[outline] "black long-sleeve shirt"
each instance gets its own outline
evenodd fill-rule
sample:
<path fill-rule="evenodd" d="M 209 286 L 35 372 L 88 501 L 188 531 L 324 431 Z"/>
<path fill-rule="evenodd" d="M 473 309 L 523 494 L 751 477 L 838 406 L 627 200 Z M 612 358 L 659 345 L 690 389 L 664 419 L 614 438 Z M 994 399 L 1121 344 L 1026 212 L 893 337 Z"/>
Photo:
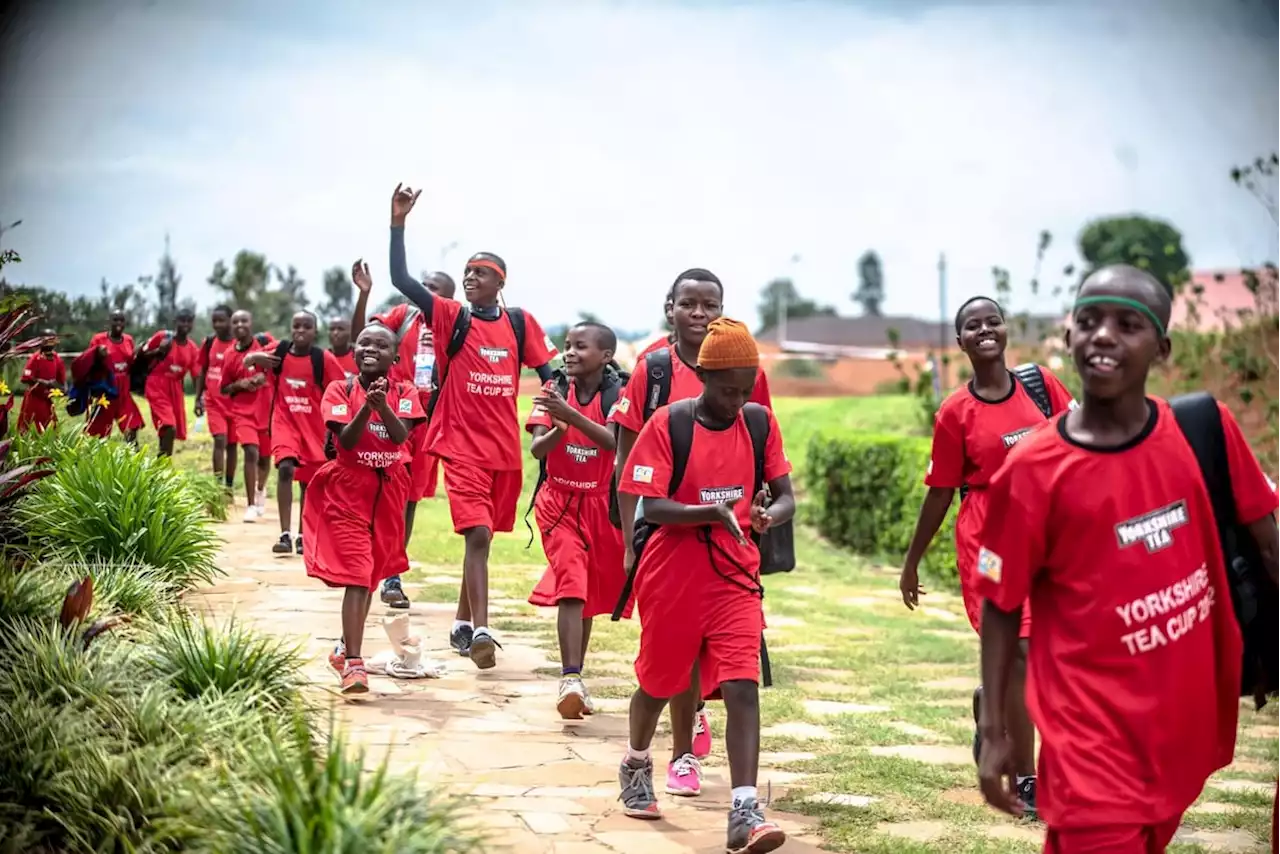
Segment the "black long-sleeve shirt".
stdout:
<path fill-rule="evenodd" d="M 403 226 L 391 226 L 389 269 L 393 286 L 422 311 L 427 323 L 431 321 L 435 295 L 428 288 L 409 273 L 406 257 Z M 497 306 L 479 307 L 471 305 L 469 309 L 473 317 L 483 321 L 495 321 L 501 317 L 501 309 Z M 534 367 L 539 379 L 545 383 L 551 379 L 552 373 L 549 363 Z"/>

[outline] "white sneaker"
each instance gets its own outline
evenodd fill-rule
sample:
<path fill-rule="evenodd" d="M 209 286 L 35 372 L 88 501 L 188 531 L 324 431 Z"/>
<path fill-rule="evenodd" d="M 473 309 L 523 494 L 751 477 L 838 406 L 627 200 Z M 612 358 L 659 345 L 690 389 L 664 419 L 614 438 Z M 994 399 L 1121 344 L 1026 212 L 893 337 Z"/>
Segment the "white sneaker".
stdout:
<path fill-rule="evenodd" d="M 561 679 L 556 708 L 562 719 L 569 720 L 581 720 L 586 710 L 586 689 L 579 675 L 566 675 Z"/>
<path fill-rule="evenodd" d="M 246 508 L 243 519 L 244 523 L 255 523 L 262 518 L 263 512 L 257 505 L 251 505 Z"/>
<path fill-rule="evenodd" d="M 266 501 L 266 493 L 265 489 L 259 489 L 256 494 L 255 499 L 255 505 L 259 512 L 259 516 L 261 516 L 265 513 Z"/>

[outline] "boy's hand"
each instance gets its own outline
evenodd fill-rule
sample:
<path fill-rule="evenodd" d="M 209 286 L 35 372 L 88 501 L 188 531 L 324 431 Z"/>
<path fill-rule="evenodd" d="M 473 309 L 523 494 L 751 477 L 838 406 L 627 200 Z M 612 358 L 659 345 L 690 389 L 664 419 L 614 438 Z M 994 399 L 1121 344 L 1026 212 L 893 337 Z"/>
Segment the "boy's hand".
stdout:
<path fill-rule="evenodd" d="M 900 576 L 900 590 L 904 603 L 909 610 L 913 610 L 919 606 L 919 596 L 926 594 L 925 588 L 919 584 L 917 567 L 913 564 L 906 564 Z"/>
<path fill-rule="evenodd" d="M 768 510 L 768 492 L 762 488 L 754 497 L 751 508 L 751 526 L 756 533 L 763 533 L 772 526 L 773 520 Z"/>
<path fill-rule="evenodd" d="M 1016 793 L 1016 770 L 1013 763 L 1011 746 L 1007 735 L 997 738 L 983 738 L 979 762 L 979 781 L 981 790 L 987 802 L 998 810 L 1016 816 L 1024 815 L 1024 806 Z"/>
<path fill-rule="evenodd" d="M 626 544 L 624 552 L 624 558 L 623 567 L 625 572 L 630 573 L 634 567 L 636 562 L 636 559 L 633 548 L 631 544 Z"/>
<path fill-rule="evenodd" d="M 366 396 L 366 403 L 371 408 L 382 412 L 387 407 L 387 401 L 386 396 L 388 389 L 388 382 L 384 376 L 373 381 L 369 387 Z"/>
<path fill-rule="evenodd" d="M 258 373 L 251 376 L 246 380 L 249 388 L 256 389 L 265 385 L 267 379 L 265 374 Z"/>
<path fill-rule="evenodd" d="M 246 367 L 275 368 L 279 366 L 282 360 L 269 353 L 261 351 L 256 351 L 246 355 L 243 361 Z"/>
<path fill-rule="evenodd" d="M 408 215 L 412 210 L 421 194 L 422 190 L 414 191 L 408 187 L 398 184 L 393 194 L 391 205 L 391 226 L 403 226 Z"/>
<path fill-rule="evenodd" d="M 721 523 L 739 544 L 746 544 L 746 538 L 743 532 L 734 512 L 734 507 L 740 499 L 736 498 L 716 504 L 716 513 Z"/>
<path fill-rule="evenodd" d="M 194 408 L 194 413 L 197 418 L 203 417 L 205 413 L 204 400 L 203 394 L 196 397 Z"/>
<path fill-rule="evenodd" d="M 542 393 L 534 398 L 534 404 L 544 410 L 554 423 L 558 422 L 567 425 L 574 416 L 575 412 L 554 386 L 547 386 Z"/>
<path fill-rule="evenodd" d="M 363 259 L 359 259 L 353 264 L 351 274 L 353 283 L 359 292 L 366 295 L 371 292 L 372 284 L 372 280 L 368 265 Z"/>

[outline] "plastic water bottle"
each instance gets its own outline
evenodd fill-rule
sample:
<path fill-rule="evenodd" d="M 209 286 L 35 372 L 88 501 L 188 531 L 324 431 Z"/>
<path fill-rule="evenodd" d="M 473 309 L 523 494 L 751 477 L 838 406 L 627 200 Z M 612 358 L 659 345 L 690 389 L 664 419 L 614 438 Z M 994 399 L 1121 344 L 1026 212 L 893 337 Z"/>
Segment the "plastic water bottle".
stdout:
<path fill-rule="evenodd" d="M 202 415 L 202 417 L 196 419 L 193 426 L 193 433 L 202 433 L 205 428 L 205 419 Z"/>

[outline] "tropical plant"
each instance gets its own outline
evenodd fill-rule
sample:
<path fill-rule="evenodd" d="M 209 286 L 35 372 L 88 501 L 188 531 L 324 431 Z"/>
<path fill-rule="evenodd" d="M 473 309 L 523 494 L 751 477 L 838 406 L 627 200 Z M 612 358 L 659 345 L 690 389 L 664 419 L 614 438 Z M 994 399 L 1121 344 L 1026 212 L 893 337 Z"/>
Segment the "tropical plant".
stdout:
<path fill-rule="evenodd" d="M 411 777 L 390 776 L 385 761 L 370 773 L 365 767 L 363 750 L 351 750 L 330 719 L 329 735 L 317 746 L 306 714 L 297 709 L 266 742 L 266 750 L 244 752 L 243 761 L 253 768 L 252 778 L 263 782 L 232 791 L 230 807 L 216 801 L 207 805 L 203 818 L 218 835 L 216 850 L 230 854 L 321 852 L 328 854 L 458 854 L 481 850 L 480 842 L 461 828 L 456 806 L 431 796 Z"/>
<path fill-rule="evenodd" d="M 279 711 L 298 702 L 303 681 L 300 675 L 302 659 L 299 649 L 271 636 L 259 635 L 233 620 L 224 628 L 219 628 L 202 619 L 177 619 L 159 627 L 148 642 L 151 669 L 186 698 L 195 699 L 210 693 L 222 695 L 243 691 L 251 705 Z"/>
<path fill-rule="evenodd" d="M 32 539 L 47 544 L 49 551 L 86 560 L 120 564 L 139 563 L 155 568 L 169 584 L 185 589 L 214 578 L 222 572 L 213 565 L 218 545 L 199 500 L 193 496 L 187 479 L 165 460 L 118 442 L 86 441 L 77 447 L 77 453 L 59 459 L 55 474 L 42 480 L 20 504 L 18 518 Z"/>
<path fill-rule="evenodd" d="M 186 480 L 188 489 L 192 497 L 202 508 L 206 516 L 215 521 L 226 521 L 228 517 L 228 504 L 224 485 L 220 479 L 209 473 L 192 470 L 178 469 Z"/>

